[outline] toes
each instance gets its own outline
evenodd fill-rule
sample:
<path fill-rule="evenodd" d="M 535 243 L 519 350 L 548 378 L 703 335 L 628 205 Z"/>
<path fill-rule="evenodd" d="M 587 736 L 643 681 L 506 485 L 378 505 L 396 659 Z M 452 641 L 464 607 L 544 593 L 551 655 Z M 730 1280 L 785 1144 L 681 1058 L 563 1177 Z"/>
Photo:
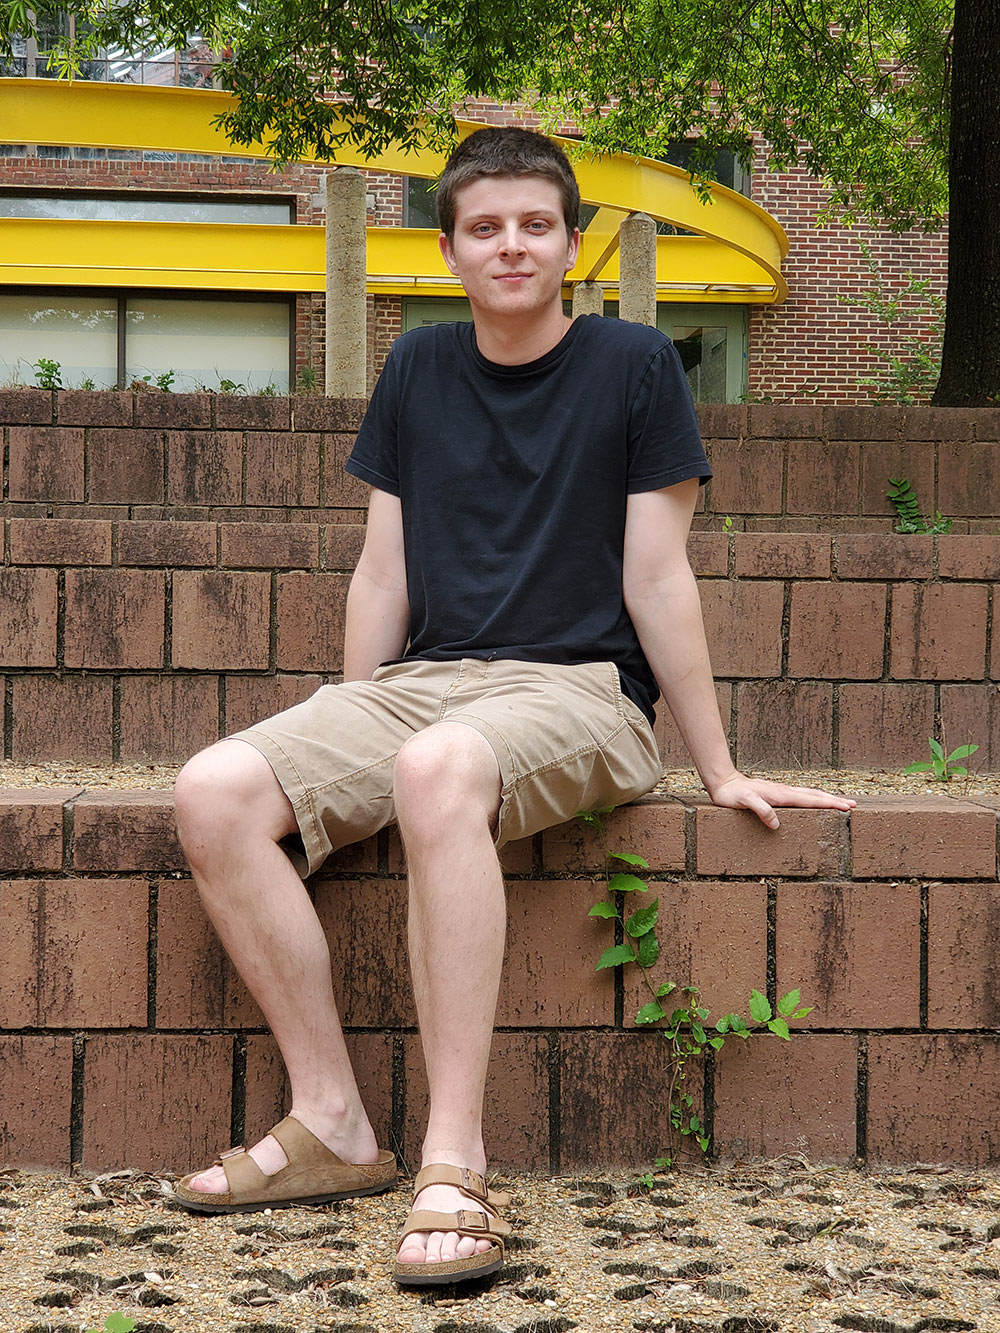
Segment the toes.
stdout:
<path fill-rule="evenodd" d="M 213 1193 L 225 1192 L 227 1187 L 225 1172 L 218 1168 L 213 1168 L 194 1177 L 189 1183 L 190 1188 L 198 1192 Z"/>

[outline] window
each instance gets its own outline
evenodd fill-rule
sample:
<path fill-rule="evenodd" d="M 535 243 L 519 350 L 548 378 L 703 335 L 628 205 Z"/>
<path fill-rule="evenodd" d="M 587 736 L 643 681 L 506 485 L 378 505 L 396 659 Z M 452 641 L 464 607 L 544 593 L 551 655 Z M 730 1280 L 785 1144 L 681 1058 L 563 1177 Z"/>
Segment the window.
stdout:
<path fill-rule="evenodd" d="M 130 193 L 19 191 L 0 191 L 0 217 L 129 221 L 163 221 L 212 224 L 268 225 L 289 225 L 295 222 L 295 201 L 288 198 L 244 198 L 230 194 L 209 196 L 173 193 L 169 195 Z"/>

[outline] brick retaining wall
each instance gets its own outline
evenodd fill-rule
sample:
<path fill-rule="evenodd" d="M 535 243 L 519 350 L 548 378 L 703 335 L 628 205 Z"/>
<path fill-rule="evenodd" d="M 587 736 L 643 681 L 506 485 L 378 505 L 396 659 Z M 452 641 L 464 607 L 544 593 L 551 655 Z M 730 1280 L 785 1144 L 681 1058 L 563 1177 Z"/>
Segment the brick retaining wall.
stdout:
<path fill-rule="evenodd" d="M 788 810 L 776 835 L 751 817 L 691 800 L 647 800 L 610 818 L 610 844 L 646 855 L 669 929 L 661 929 L 665 976 L 698 983 L 714 1015 L 745 1003 L 752 986 L 776 993 L 797 985 L 816 1009 L 789 1045 L 769 1036 L 725 1052 L 709 1064 L 699 1095 L 723 1157 L 802 1151 L 817 1160 L 989 1162 L 1000 1158 L 1000 1003 L 994 962 L 1000 937 L 1000 886 L 997 882 L 997 800 L 939 798 L 866 800 L 852 815 Z M 270 1126 L 286 1094 L 281 1067 L 260 1016 L 215 943 L 175 844 L 169 793 L 62 790 L 0 792 L 0 1159 L 12 1164 L 107 1169 L 121 1166 L 182 1169 Z M 541 1172 L 648 1163 L 664 1145 L 663 1054 L 659 1037 L 631 1028 L 640 997 L 634 979 L 592 970 L 611 930 L 586 914 L 599 893 L 601 853 L 591 834 L 568 824 L 505 850 L 510 910 L 508 953 L 487 1102 L 489 1148 L 494 1164 Z M 316 903 L 330 936 L 336 989 L 378 1135 L 415 1159 L 425 1089 L 403 954 L 405 895 L 397 837 L 387 833 L 334 856 L 314 882 Z"/>

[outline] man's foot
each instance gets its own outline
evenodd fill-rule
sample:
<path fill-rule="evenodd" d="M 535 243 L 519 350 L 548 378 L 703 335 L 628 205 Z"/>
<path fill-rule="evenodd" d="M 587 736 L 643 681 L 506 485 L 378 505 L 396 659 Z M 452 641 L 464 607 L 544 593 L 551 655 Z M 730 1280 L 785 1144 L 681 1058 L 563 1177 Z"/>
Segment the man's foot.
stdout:
<path fill-rule="evenodd" d="M 423 1167 L 416 1180 L 414 1202 L 396 1256 L 395 1273 L 396 1281 L 408 1285 L 446 1284 L 484 1276 L 502 1267 L 504 1253 L 503 1238 L 510 1233 L 510 1226 L 498 1216 L 497 1208 L 509 1202 L 506 1195 L 489 1190 L 482 1174 L 446 1163 L 433 1162 Z M 445 1224 L 455 1222 L 454 1230 Z"/>

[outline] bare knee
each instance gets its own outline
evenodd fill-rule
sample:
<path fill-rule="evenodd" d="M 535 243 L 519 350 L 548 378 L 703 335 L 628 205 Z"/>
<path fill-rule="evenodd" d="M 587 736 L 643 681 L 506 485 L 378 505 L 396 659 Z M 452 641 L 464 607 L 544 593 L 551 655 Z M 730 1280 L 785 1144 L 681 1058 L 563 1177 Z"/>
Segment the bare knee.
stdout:
<path fill-rule="evenodd" d="M 493 823 L 499 808 L 501 783 L 499 767 L 492 747 L 480 732 L 463 724 L 439 723 L 417 734 L 404 744 L 396 758 L 393 777 L 394 802 L 401 829 L 407 837 L 423 830 L 430 836 L 449 828 Z"/>
<path fill-rule="evenodd" d="M 270 766 L 260 753 L 244 742 L 226 740 L 213 745 L 194 756 L 179 773 L 175 785 L 175 807 L 179 839 L 189 860 L 196 862 L 216 849 L 221 851 L 235 838 L 241 841 L 262 835 L 276 841 L 296 828 L 294 813 Z"/>

